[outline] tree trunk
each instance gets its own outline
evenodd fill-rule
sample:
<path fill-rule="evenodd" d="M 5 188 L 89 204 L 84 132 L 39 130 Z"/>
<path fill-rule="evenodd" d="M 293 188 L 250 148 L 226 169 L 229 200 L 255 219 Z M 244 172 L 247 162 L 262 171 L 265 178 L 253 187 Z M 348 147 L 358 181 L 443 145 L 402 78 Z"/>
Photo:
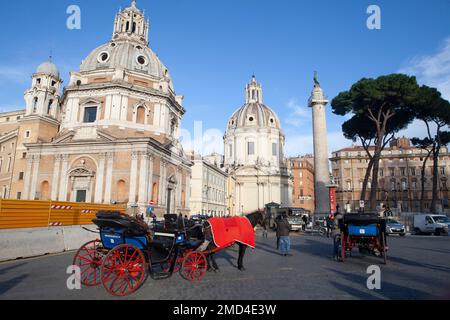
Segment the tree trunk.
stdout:
<path fill-rule="evenodd" d="M 372 179 L 372 186 L 370 192 L 370 200 L 369 198 L 370 206 L 370 210 L 374 211 L 375 209 L 376 211 L 377 201 L 378 177 L 379 167 L 379 162 L 381 154 L 381 146 L 377 145 L 373 158 L 374 162 L 373 164 Z"/>
<path fill-rule="evenodd" d="M 431 151 L 429 151 L 427 156 L 424 159 L 421 172 L 421 184 L 420 211 L 422 214 L 424 211 L 425 191 L 425 174 L 426 164 L 431 154 Z"/>
<path fill-rule="evenodd" d="M 374 157 L 370 158 L 363 183 L 360 199 L 360 200 L 365 201 L 366 199 L 366 192 L 369 178 L 370 178 L 374 162 Z"/>
<path fill-rule="evenodd" d="M 433 174 L 432 199 L 431 203 L 430 208 L 431 213 L 437 213 L 437 200 L 439 197 L 438 192 L 439 194 L 439 171 L 438 173 L 439 166 L 438 168 L 439 161 L 440 147 L 441 146 L 437 145 L 433 153 Z"/>

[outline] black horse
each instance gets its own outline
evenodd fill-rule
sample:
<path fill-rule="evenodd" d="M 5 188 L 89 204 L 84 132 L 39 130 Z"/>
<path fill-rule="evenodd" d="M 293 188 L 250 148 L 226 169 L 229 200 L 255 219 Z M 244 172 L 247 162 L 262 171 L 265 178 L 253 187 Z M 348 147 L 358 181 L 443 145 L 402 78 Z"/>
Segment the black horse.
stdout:
<path fill-rule="evenodd" d="M 201 252 L 202 251 L 210 252 L 217 248 L 213 240 L 212 230 L 210 224 L 206 221 L 202 231 L 203 237 L 206 247 L 202 248 Z M 264 211 L 258 211 L 245 216 L 250 222 L 253 229 L 258 225 L 262 226 L 265 230 L 267 227 L 267 223 L 266 216 Z M 245 272 L 245 268 L 243 262 L 247 247 L 248 246 L 241 243 L 238 243 L 239 249 L 238 265 L 238 269 Z M 207 254 L 208 264 L 208 270 L 218 271 L 219 269 L 214 257 L 215 253 Z"/>

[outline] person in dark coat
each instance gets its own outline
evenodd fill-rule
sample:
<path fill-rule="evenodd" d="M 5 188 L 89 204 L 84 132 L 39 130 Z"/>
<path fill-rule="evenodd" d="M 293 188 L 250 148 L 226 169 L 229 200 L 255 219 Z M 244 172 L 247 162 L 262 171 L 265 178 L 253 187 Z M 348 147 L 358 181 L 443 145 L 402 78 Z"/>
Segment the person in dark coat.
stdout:
<path fill-rule="evenodd" d="M 286 215 L 283 215 L 277 224 L 277 234 L 278 234 L 280 238 L 279 243 L 279 248 L 282 256 L 292 256 L 292 254 L 290 254 L 290 247 L 291 243 L 290 238 L 290 232 L 291 226 L 288 221 Z"/>
<path fill-rule="evenodd" d="M 280 237 L 278 226 L 279 221 L 281 221 L 281 216 L 277 216 L 274 221 L 276 226 L 276 249 L 279 250 L 280 238 Z"/>
<path fill-rule="evenodd" d="M 302 228 L 304 232 L 306 229 L 306 227 L 308 223 L 308 217 L 305 215 L 303 215 L 302 217 L 303 223 L 303 225 Z"/>

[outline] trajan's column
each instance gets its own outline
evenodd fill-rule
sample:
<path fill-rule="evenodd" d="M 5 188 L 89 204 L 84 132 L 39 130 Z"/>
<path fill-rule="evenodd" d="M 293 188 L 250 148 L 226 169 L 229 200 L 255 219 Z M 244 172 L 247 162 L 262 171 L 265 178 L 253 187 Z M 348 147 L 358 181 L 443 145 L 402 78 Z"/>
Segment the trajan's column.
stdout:
<path fill-rule="evenodd" d="M 330 208 L 329 191 L 327 186 L 330 184 L 330 178 L 328 154 L 327 129 L 326 122 L 326 115 L 325 108 L 329 101 L 324 98 L 323 91 L 318 80 L 317 72 L 316 71 L 314 79 L 315 84 L 309 101 L 309 105 L 312 109 L 313 115 L 313 131 L 314 153 L 315 187 L 315 196 L 316 208 L 315 213 L 319 214 L 330 213 Z"/>

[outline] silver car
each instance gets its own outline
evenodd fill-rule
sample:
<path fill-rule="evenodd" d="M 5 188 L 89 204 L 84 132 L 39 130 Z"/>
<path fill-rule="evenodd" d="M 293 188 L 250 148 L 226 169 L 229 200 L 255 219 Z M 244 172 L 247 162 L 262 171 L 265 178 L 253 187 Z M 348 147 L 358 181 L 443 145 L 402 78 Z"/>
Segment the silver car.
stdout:
<path fill-rule="evenodd" d="M 392 235 L 397 234 L 395 235 L 405 236 L 406 234 L 406 230 L 405 226 L 396 220 L 391 218 L 387 218 L 386 221 L 386 231 L 387 235 Z"/>

